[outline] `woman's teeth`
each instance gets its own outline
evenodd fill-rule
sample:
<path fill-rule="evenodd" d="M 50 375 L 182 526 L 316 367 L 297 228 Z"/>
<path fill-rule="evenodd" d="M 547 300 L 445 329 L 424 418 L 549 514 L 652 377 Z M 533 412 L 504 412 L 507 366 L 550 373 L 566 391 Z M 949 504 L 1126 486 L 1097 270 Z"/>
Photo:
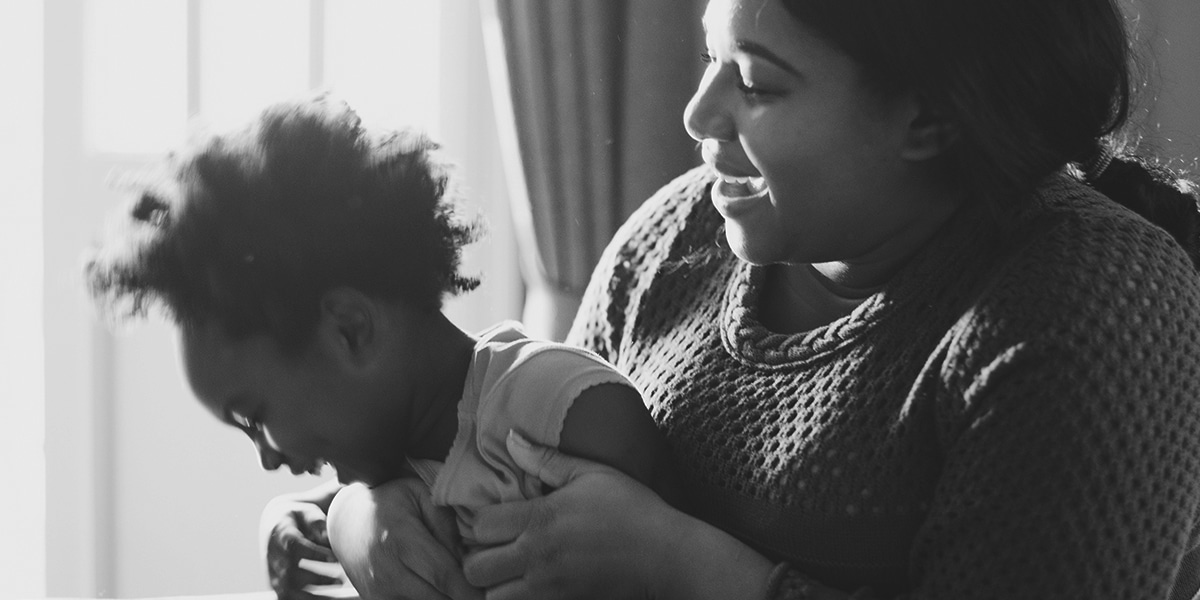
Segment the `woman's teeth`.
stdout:
<path fill-rule="evenodd" d="M 760 177 L 752 177 L 748 176 L 742 177 L 737 177 L 721 175 L 721 179 L 726 183 L 741 184 L 743 185 L 751 183 L 753 181 L 761 182 L 764 179 Z"/>
<path fill-rule="evenodd" d="M 748 176 L 744 177 L 736 177 L 720 175 L 720 185 L 715 186 L 715 193 L 727 199 L 735 199 L 755 197 L 765 195 L 768 189 L 764 178 Z"/>

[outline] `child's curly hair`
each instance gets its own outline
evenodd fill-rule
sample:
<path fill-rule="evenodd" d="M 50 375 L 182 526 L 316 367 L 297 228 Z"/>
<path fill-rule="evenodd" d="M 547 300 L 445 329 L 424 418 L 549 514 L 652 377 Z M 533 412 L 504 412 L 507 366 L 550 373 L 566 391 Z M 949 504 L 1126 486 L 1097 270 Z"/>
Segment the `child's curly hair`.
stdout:
<path fill-rule="evenodd" d="M 341 285 L 390 301 L 403 301 L 427 310 L 440 310 L 443 296 L 473 290 L 480 281 L 459 273 L 462 246 L 478 238 L 479 223 L 460 217 L 449 181 L 449 165 L 437 158 L 438 145 L 420 132 L 398 131 L 377 135 L 366 132 L 349 105 L 324 97 L 272 105 L 244 131 L 199 139 L 166 161 L 167 176 L 135 184 L 133 205 L 121 217 L 116 235 L 88 255 L 84 272 L 93 299 L 102 312 L 119 319 L 145 316 L 149 308 L 159 305 L 181 327 L 214 319 L 236 338 L 267 332 L 286 347 L 296 347 L 310 336 L 318 319 L 321 294 Z"/>

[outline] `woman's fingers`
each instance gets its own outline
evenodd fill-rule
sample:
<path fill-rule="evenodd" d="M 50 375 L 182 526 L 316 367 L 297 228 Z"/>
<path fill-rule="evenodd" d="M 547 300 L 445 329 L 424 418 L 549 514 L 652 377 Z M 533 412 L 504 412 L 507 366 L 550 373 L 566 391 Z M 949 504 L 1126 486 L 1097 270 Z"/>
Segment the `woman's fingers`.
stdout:
<path fill-rule="evenodd" d="M 479 545 L 488 546 L 511 542 L 527 529 L 532 514 L 536 509 L 537 499 L 525 501 L 512 501 L 504 503 L 485 506 L 476 510 L 474 521 L 470 525 L 472 539 Z"/>
<path fill-rule="evenodd" d="M 440 541 L 427 537 L 423 537 L 415 540 L 397 540 L 402 546 L 396 550 L 402 555 L 401 562 L 405 563 L 421 583 L 454 600 L 478 600 L 483 598 L 482 592 L 471 585 L 459 566 L 457 555 L 443 545 Z M 425 596 L 414 596 L 420 598 Z"/>
<path fill-rule="evenodd" d="M 510 430 L 506 440 L 507 449 L 510 455 L 521 468 L 553 488 L 563 487 L 571 480 L 584 474 L 601 470 L 612 470 L 610 467 L 591 461 L 564 454 L 551 447 L 533 444 L 514 430 Z"/>
<path fill-rule="evenodd" d="M 489 589 L 486 594 L 486 600 L 528 600 L 531 596 L 531 591 L 526 583 L 523 579 L 514 579 Z"/>
<path fill-rule="evenodd" d="M 494 588 L 502 584 L 521 578 L 525 572 L 526 566 L 525 554 L 513 544 L 482 549 L 473 553 L 464 559 L 463 566 L 463 571 L 468 581 L 477 587 Z M 492 598 L 493 589 L 489 589 L 488 598 Z"/>

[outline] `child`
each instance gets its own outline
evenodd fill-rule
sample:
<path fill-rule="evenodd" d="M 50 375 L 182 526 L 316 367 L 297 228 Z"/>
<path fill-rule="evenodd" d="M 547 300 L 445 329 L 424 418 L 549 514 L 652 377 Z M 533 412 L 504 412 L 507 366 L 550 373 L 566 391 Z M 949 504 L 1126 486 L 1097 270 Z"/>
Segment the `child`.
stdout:
<path fill-rule="evenodd" d="M 168 160 L 168 177 L 141 185 L 115 236 L 91 254 L 85 269 L 93 300 L 114 317 L 145 316 L 150 307 L 161 307 L 178 327 L 183 364 L 192 392 L 216 418 L 247 433 L 267 470 L 285 466 L 298 475 L 331 463 L 341 482 L 375 486 L 415 470 L 431 488 L 435 503 L 455 508 L 463 534 L 469 533 L 473 508 L 541 494 L 540 485 L 513 462 L 504 445 L 511 429 L 532 441 L 605 463 L 662 492 L 666 483 L 666 447 L 639 395 L 629 381 L 596 355 L 564 345 L 531 340 L 514 323 L 502 323 L 474 337 L 460 330 L 440 312 L 444 295 L 472 290 L 479 282 L 459 273 L 461 247 L 477 237 L 477 224 L 460 218 L 447 164 L 438 157 L 436 144 L 416 132 L 368 133 L 349 106 L 323 97 L 271 106 L 244 131 L 200 140 Z M 365 535 L 339 535 L 333 522 L 329 536 L 353 583 L 365 585 Z M 371 528 L 370 515 L 343 511 L 338 520 L 345 532 Z"/>

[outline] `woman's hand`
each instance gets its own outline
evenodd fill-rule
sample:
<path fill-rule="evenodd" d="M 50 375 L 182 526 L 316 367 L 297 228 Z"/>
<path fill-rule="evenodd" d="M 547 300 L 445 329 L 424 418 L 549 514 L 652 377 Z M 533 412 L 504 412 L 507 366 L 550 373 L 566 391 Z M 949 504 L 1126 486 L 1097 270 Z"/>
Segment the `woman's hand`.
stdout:
<path fill-rule="evenodd" d="M 548 447 L 534 446 L 512 432 L 507 440 L 509 453 L 522 468 L 556 490 L 541 498 L 483 507 L 477 511 L 472 534 L 478 542 L 492 546 L 471 553 L 463 563 L 468 580 L 487 589 L 487 600 L 600 598 L 719 599 L 764 597 L 772 563 L 728 534 L 671 507 L 647 487 L 613 468 L 563 454 Z"/>
<path fill-rule="evenodd" d="M 542 598 L 627 598 L 658 597 L 653 588 L 662 576 L 678 535 L 679 514 L 653 492 L 632 478 L 610 467 L 562 454 L 550 448 L 531 445 L 511 432 L 507 443 L 510 454 L 521 467 L 550 486 L 559 489 L 542 498 L 483 507 L 477 511 L 473 526 L 473 538 L 489 547 L 471 553 L 463 564 L 468 579 L 476 585 L 488 588 L 488 600 Z"/>
<path fill-rule="evenodd" d="M 427 486 L 417 478 L 400 478 L 372 488 L 362 484 L 352 484 L 339 491 L 329 509 L 329 537 L 334 551 L 355 588 L 364 600 L 380 600 L 396 598 L 424 600 L 428 599 L 479 600 L 484 595 L 468 583 L 461 570 L 462 549 L 454 512 L 447 508 L 434 506 Z"/>
<path fill-rule="evenodd" d="M 323 562 L 336 562 L 326 532 L 326 513 L 314 502 L 287 499 L 283 497 L 271 501 L 264 510 L 261 521 L 263 528 L 266 532 L 265 550 L 269 581 L 279 600 L 311 600 L 317 597 L 305 590 L 307 586 L 343 584 L 342 578 L 318 573 L 301 565 L 301 559 Z"/>

